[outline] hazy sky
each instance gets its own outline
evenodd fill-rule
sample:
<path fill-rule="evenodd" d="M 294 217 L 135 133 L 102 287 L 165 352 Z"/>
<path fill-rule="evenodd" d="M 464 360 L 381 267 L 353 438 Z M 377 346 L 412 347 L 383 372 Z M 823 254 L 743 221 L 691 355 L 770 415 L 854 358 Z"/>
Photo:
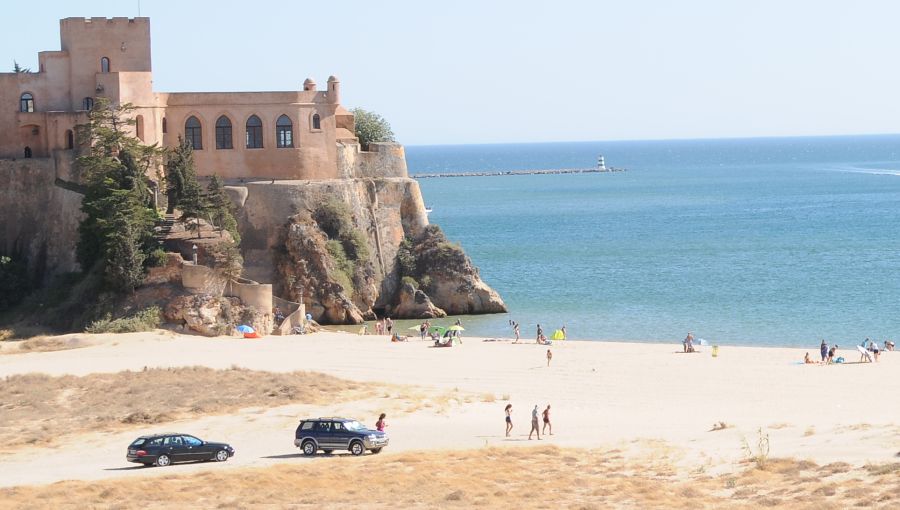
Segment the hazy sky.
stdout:
<path fill-rule="evenodd" d="M 231 1 L 141 0 L 141 15 L 151 17 L 154 86 L 157 91 L 296 90 L 309 75 L 323 87 L 329 74 L 340 76 L 344 104 L 378 111 L 390 121 L 401 143 L 428 144 L 880 133 L 900 133 L 900 1 L 726 1 L 461 1 Z M 44 0 L 28 2 L 3 2 L 0 58 L 37 68 L 37 51 L 59 49 L 58 18 L 73 16 L 136 16 L 138 0 Z"/>

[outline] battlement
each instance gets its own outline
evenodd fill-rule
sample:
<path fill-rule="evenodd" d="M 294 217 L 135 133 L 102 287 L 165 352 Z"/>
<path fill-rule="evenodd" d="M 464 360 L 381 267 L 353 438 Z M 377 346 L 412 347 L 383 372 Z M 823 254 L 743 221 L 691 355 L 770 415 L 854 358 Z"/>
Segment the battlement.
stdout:
<path fill-rule="evenodd" d="M 120 25 L 149 25 L 149 17 L 138 17 L 134 18 L 122 17 L 105 18 L 107 17 L 92 17 L 88 18 L 78 17 L 69 17 L 60 20 L 61 25 L 72 25 L 81 24 L 87 27 L 88 26 L 94 27 L 98 26 L 115 24 Z"/>

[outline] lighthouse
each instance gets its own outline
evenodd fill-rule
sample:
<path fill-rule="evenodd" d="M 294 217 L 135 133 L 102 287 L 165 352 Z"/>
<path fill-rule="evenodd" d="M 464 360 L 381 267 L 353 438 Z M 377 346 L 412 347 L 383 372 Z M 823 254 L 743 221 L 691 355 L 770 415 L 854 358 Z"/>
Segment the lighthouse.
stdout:
<path fill-rule="evenodd" d="M 605 160 L 603 155 L 599 155 L 598 157 L 597 170 L 600 172 L 604 172 L 608 171 L 608 170 L 605 164 Z"/>

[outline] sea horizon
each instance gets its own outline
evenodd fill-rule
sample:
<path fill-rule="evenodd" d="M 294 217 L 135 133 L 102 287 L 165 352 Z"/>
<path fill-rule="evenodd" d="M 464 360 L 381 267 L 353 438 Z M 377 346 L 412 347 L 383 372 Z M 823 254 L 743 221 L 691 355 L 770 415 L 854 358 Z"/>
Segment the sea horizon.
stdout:
<path fill-rule="evenodd" d="M 429 218 L 467 251 L 484 278 L 508 302 L 509 315 L 464 317 L 468 335 L 510 337 L 509 319 L 522 323 L 522 338 L 533 338 L 538 322 L 547 332 L 566 325 L 571 339 L 678 342 L 690 331 L 711 343 L 814 348 L 821 339 L 850 347 L 866 339 L 895 338 L 898 326 L 890 307 L 900 299 L 900 288 L 893 277 L 893 255 L 900 250 L 900 215 L 894 206 L 900 198 L 900 167 L 900 134 L 596 142 L 562 142 L 407 146 L 409 173 L 472 172 L 593 167 L 601 153 L 609 166 L 624 167 L 629 171 L 611 174 L 488 176 L 420 180 L 424 201 L 434 209 Z"/>

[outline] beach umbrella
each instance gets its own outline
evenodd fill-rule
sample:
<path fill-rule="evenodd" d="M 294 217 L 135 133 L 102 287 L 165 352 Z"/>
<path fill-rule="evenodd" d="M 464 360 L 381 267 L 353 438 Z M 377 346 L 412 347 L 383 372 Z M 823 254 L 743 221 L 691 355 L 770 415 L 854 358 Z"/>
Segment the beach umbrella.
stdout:
<path fill-rule="evenodd" d="M 245 333 L 254 333 L 255 331 L 253 328 L 247 325 L 240 325 L 236 328 L 238 332 Z"/>
<path fill-rule="evenodd" d="M 558 330 L 555 330 L 551 337 L 554 340 L 565 340 L 565 334 L 560 329 L 556 329 Z"/>
<path fill-rule="evenodd" d="M 406 329 L 414 331 L 419 331 L 421 326 L 417 325 L 415 325 L 408 328 Z"/>
<path fill-rule="evenodd" d="M 449 331 L 463 331 L 465 330 L 462 326 L 456 325 L 449 327 Z"/>
<path fill-rule="evenodd" d="M 430 329 L 431 332 L 435 332 L 442 333 L 446 331 L 447 330 L 445 327 L 439 326 L 432 326 Z"/>

